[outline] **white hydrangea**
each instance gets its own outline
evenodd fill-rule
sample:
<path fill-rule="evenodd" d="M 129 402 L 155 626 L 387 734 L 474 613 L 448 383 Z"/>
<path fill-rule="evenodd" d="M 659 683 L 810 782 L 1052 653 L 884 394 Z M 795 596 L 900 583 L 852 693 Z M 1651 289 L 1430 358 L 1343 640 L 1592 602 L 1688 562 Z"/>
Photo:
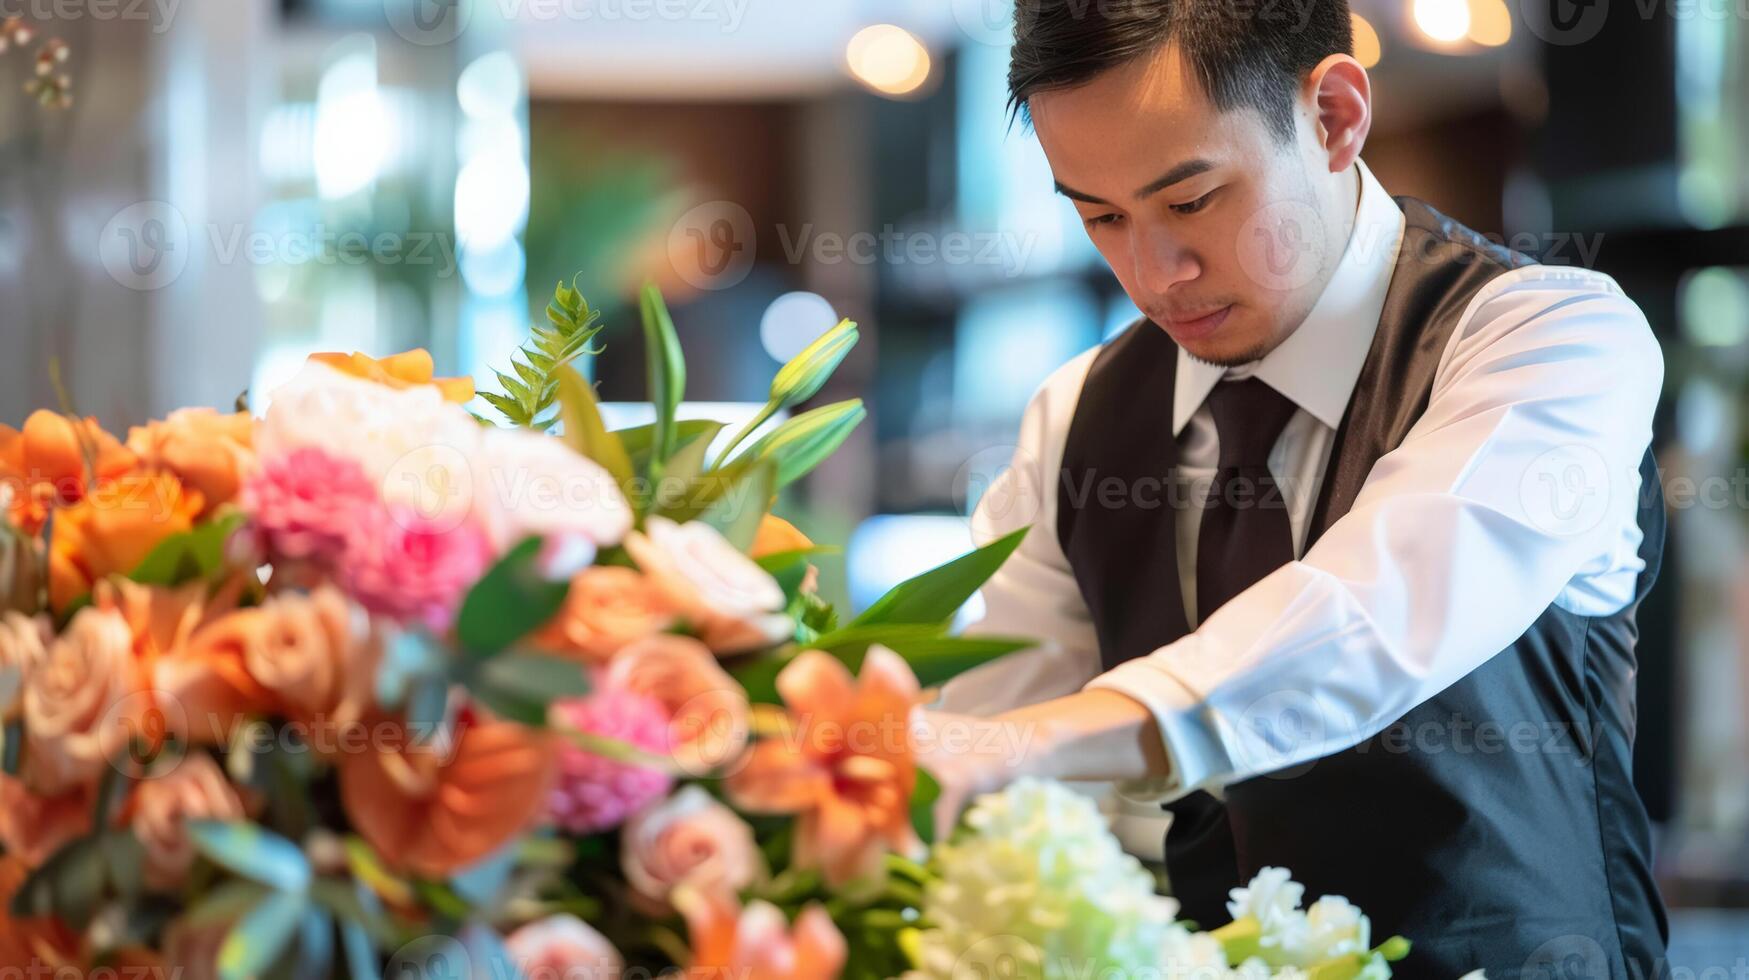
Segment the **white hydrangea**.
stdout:
<path fill-rule="evenodd" d="M 979 799 L 966 816 L 969 832 L 936 850 L 943 878 L 928 888 L 923 911 L 932 928 L 922 932 L 919 977 L 950 978 L 988 976 L 1010 978 L 1159 977 L 1162 954 L 1173 941 L 1185 944 L 1186 956 L 1219 957 L 1219 943 L 1211 951 L 1173 923 L 1178 903 L 1156 894 L 1153 876 L 1133 857 L 1123 852 L 1093 801 L 1057 783 L 1027 779 Z"/>

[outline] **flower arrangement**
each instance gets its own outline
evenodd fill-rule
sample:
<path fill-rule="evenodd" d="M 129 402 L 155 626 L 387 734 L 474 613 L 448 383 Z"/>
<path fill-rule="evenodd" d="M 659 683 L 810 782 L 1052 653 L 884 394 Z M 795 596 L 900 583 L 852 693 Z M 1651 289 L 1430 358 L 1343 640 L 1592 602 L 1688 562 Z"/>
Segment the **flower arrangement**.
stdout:
<path fill-rule="evenodd" d="M 1258 964 L 1333 980 L 1380 971 L 1395 946 L 1369 949 L 1365 917 L 1327 898 L 1301 914 L 1293 886 L 1267 874 L 1235 899 L 1236 923 L 1215 937 L 1187 932 L 1087 809 L 1055 787 L 1027 783 L 978 803 L 954 840 L 929 853 L 935 784 L 917 765 L 911 722 L 925 687 L 1026 645 L 1025 639 L 948 636 L 952 615 L 1020 542 L 1014 534 L 901 584 L 848 623 L 814 590 L 811 560 L 826 551 L 769 511 L 782 488 L 828 457 L 865 414 L 857 401 L 814 407 L 712 455 L 722 423 L 679 419 L 686 366 L 661 296 L 647 288 L 641 305 L 654 424 L 610 431 L 575 363 L 599 328 L 583 297 L 561 283 L 542 326 L 489 399 L 508 426 L 471 416 L 472 380 L 437 377 L 429 355 L 316 355 L 256 416 L 188 408 L 116 438 L 91 419 L 39 410 L 0 442 L 0 968 L 160 968 L 218 977 L 452 975 L 617 977 L 633 970 L 736 970 L 756 979 L 946 975 L 990 950 L 1032 949 L 1038 975 L 1055 976 L 1044 955 L 1147 969 L 1184 953 L 1260 976 Z M 812 399 L 858 338 L 845 320 L 778 372 L 762 422 Z"/>

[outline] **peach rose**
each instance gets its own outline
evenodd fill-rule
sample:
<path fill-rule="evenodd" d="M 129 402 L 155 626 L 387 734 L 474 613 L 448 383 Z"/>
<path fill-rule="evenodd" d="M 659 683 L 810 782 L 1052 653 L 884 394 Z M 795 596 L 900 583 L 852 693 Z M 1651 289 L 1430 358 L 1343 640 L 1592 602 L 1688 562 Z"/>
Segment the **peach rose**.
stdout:
<path fill-rule="evenodd" d="M 130 737 L 138 733 L 137 718 L 144 700 L 130 698 L 141 686 L 132 655 L 132 638 L 126 621 L 117 610 L 90 607 L 80 611 L 23 684 L 22 705 L 26 739 L 24 776 L 34 791 L 52 795 L 95 782 L 106 766 L 124 750 Z M 127 702 L 140 700 L 138 707 Z"/>
<path fill-rule="evenodd" d="M 669 634 L 655 634 L 624 647 L 609 666 L 603 678 L 604 686 L 631 691 L 655 699 L 669 713 L 671 756 L 683 772 L 701 777 L 729 765 L 740 757 L 749 737 L 749 708 L 744 688 L 723 670 L 707 648 L 694 639 Z"/>
<path fill-rule="evenodd" d="M 674 903 L 686 919 L 693 955 L 686 974 L 741 980 L 836 980 L 847 962 L 847 943 L 824 908 L 816 904 L 803 909 L 792 927 L 778 908 L 761 900 L 742 908 L 732 893 L 683 887 L 674 893 Z"/>
<path fill-rule="evenodd" d="M 439 879 L 486 856 L 529 826 L 539 815 L 555 771 L 557 747 L 551 735 L 508 722 L 462 718 L 450 745 L 419 737 L 393 721 L 372 727 L 396 744 L 373 744 L 340 755 L 339 776 L 342 807 L 361 836 L 393 867 Z"/>
<path fill-rule="evenodd" d="M 168 773 L 141 781 L 134 796 L 132 830 L 143 846 L 144 858 L 143 870 L 146 887 L 159 891 L 172 891 L 180 887 L 194 861 L 197 851 L 187 831 L 188 820 L 239 820 L 245 816 L 242 801 L 221 770 L 208 754 L 197 752 L 186 757 Z"/>
<path fill-rule="evenodd" d="M 654 515 L 646 521 L 645 531 L 628 533 L 623 545 L 636 563 L 711 649 L 719 653 L 737 653 L 772 645 L 788 637 L 794 626 L 783 612 L 786 597 L 774 579 L 709 525 L 698 521 L 681 524 Z"/>
<path fill-rule="evenodd" d="M 50 599 L 53 609 L 62 610 L 89 592 L 96 581 L 111 574 L 129 575 L 160 542 L 173 535 L 190 531 L 205 502 L 200 492 L 185 487 L 172 474 L 158 473 L 131 473 L 96 486 L 83 500 L 57 513 L 50 558 Z"/>
<path fill-rule="evenodd" d="M 92 478 L 100 482 L 121 476 L 137 465 L 134 455 L 100 427 L 94 418 L 74 419 L 46 410 L 37 410 L 27 418 L 21 430 L 0 424 L 0 483 L 7 487 L 8 513 L 12 524 L 31 536 L 39 532 L 50 507 L 74 503 L 84 497 Z"/>
<path fill-rule="evenodd" d="M 323 586 L 308 594 L 286 593 L 269 600 L 261 608 L 267 615 L 267 628 L 243 650 L 243 666 L 250 676 L 274 698 L 282 714 L 296 721 L 344 728 L 356 724 L 373 702 L 376 666 L 380 657 L 382 637 L 373 631 L 369 619 L 332 586 Z"/>
<path fill-rule="evenodd" d="M 633 641 L 667 630 L 675 620 L 674 609 L 646 577 L 635 570 L 618 566 L 590 566 L 572 578 L 563 608 L 540 634 L 540 643 L 554 649 L 575 654 L 587 662 L 598 665 L 608 663 L 620 649 Z"/>
<path fill-rule="evenodd" d="M 8 856 L 15 857 L 31 868 L 38 867 L 66 844 L 91 831 L 95 790 L 95 784 L 79 785 L 60 793 L 49 795 L 34 792 L 19 778 L 0 774 L 0 845 Z M 0 919 L 4 914 L 4 906 L 0 906 Z"/>
<path fill-rule="evenodd" d="M 252 443 L 254 421 L 247 412 L 222 414 L 213 409 L 201 407 L 176 410 L 163 420 L 130 429 L 126 447 L 147 467 L 166 470 L 203 495 L 205 506 L 203 516 L 234 499 L 254 463 Z"/>
<path fill-rule="evenodd" d="M 558 914 L 523 925 L 505 939 L 505 948 L 511 962 L 524 980 L 618 980 L 624 969 L 623 959 L 615 947 L 595 929 L 573 915 Z"/>
<path fill-rule="evenodd" d="M 737 892 L 764 878 L 768 870 L 748 824 L 696 784 L 689 784 L 665 801 L 644 810 L 627 822 L 622 832 L 622 866 L 632 890 L 652 914 L 664 915 L 674 887 L 687 884 L 710 890 L 719 889 Z"/>
<path fill-rule="evenodd" d="M 0 614 L 0 724 L 11 721 L 20 711 L 24 681 L 46 657 L 52 634 L 47 617 L 30 617 L 18 612 L 8 611 Z"/>

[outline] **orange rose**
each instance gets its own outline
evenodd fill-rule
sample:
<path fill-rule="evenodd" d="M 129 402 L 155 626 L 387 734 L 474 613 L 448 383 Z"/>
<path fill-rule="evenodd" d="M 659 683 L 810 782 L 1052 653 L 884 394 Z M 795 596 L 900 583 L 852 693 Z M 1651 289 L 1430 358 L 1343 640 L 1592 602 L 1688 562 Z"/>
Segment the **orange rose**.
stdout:
<path fill-rule="evenodd" d="M 74 419 L 43 409 L 30 414 L 21 430 L 0 424 L 0 484 L 8 489 L 0 497 L 9 499 L 8 512 L 13 525 L 32 535 L 39 531 L 50 507 L 82 500 L 93 481 L 102 482 L 122 475 L 137 465 L 134 455 L 100 427 L 94 418 Z"/>
<path fill-rule="evenodd" d="M 309 361 L 323 364 L 348 374 L 397 389 L 430 385 L 437 387 L 447 402 L 464 403 L 474 398 L 475 388 L 471 377 L 434 378 L 434 360 L 426 350 L 417 348 L 380 359 L 372 358 L 364 354 L 318 353 L 310 355 Z"/>
<path fill-rule="evenodd" d="M 200 493 L 205 501 L 203 516 L 235 498 L 243 480 L 253 465 L 253 420 L 248 413 L 221 414 L 210 408 L 186 408 L 171 413 L 166 419 L 130 429 L 127 445 L 144 466 L 166 470 Z"/>
<path fill-rule="evenodd" d="M 564 606 L 540 636 L 541 644 L 556 650 L 573 653 L 592 664 L 605 664 L 628 643 L 665 631 L 675 622 L 676 611 L 646 577 L 633 569 L 617 566 L 590 566 L 572 579 Z"/>
<path fill-rule="evenodd" d="M 160 473 L 131 473 L 99 485 L 77 503 L 57 512 L 50 561 L 50 601 L 53 608 L 60 611 L 90 591 L 95 581 L 112 574 L 126 575 L 134 570 L 157 545 L 172 535 L 189 532 L 205 504 L 200 492 L 184 487 L 172 474 Z"/>
<path fill-rule="evenodd" d="M 243 804 L 224 774 L 209 755 L 197 752 L 182 759 L 169 773 L 141 781 L 135 795 L 131 829 L 144 847 L 144 884 L 157 891 L 171 891 L 181 887 L 197 853 L 186 827 L 189 820 L 240 820 L 245 816 Z"/>
<path fill-rule="evenodd" d="M 152 662 L 151 675 L 171 728 L 196 742 L 221 744 L 246 715 L 274 713 L 312 727 L 320 725 L 342 730 L 358 722 L 371 703 L 382 639 L 337 589 L 325 585 L 311 594 L 283 593 L 257 607 L 235 611 L 204 623 Z M 312 745 L 326 745 L 328 741 L 312 739 Z"/>
<path fill-rule="evenodd" d="M 516 724 L 487 719 L 459 720 L 450 745 L 433 738 L 422 739 L 399 723 L 387 722 L 372 729 L 397 743 L 370 745 L 342 754 L 339 772 L 342 806 L 356 829 L 391 866 L 439 879 L 497 850 L 536 819 L 554 776 L 557 748 L 551 736 Z"/>
<path fill-rule="evenodd" d="M 0 773 L 0 844 L 9 858 L 15 858 L 30 868 L 38 867 L 66 844 L 90 831 L 93 813 L 95 785 L 80 785 L 61 793 L 46 795 L 34 792 L 20 779 Z M 0 931 L 4 931 L 5 905 L 0 904 Z"/>
<path fill-rule="evenodd" d="M 235 611 L 194 632 L 180 650 L 160 658 L 152 665 L 152 682 L 172 733 L 200 744 L 223 744 L 246 716 L 266 712 L 275 702 L 270 692 L 251 675 L 246 665 L 250 651 L 267 643 L 274 626 L 272 614 L 264 606 Z"/>
<path fill-rule="evenodd" d="M 132 655 L 132 638 L 125 620 L 116 610 L 91 607 L 81 610 L 49 649 L 46 657 L 23 683 L 22 706 L 26 739 L 24 775 L 32 789 L 50 796 L 95 783 L 104 768 L 121 754 L 131 737 L 139 733 L 145 699 L 132 697 L 140 688 L 140 679 Z"/>

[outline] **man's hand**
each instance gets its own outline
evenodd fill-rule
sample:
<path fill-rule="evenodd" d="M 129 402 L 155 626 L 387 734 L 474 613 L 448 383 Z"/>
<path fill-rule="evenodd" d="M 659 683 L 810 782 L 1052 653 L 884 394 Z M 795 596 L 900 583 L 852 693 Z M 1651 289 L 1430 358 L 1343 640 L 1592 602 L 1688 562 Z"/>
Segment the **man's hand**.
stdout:
<path fill-rule="evenodd" d="M 1027 763 L 1044 750 L 1038 739 L 1041 723 L 1009 720 L 1007 716 L 988 718 L 919 709 L 915 709 L 912 725 L 918 764 L 930 773 L 941 787 L 935 809 L 936 840 L 945 840 L 957 823 L 962 810 L 977 796 L 999 791 L 1017 779 L 1032 772 Z"/>
<path fill-rule="evenodd" d="M 957 822 L 962 809 L 978 796 L 997 791 L 1023 776 L 1070 780 L 1134 780 L 1166 776 L 1172 769 L 1153 716 L 1143 705 L 1121 694 L 1104 690 L 1089 690 L 987 718 L 915 709 L 912 727 L 918 762 L 939 782 L 942 791 L 934 809 L 937 840 L 945 839 Z"/>

